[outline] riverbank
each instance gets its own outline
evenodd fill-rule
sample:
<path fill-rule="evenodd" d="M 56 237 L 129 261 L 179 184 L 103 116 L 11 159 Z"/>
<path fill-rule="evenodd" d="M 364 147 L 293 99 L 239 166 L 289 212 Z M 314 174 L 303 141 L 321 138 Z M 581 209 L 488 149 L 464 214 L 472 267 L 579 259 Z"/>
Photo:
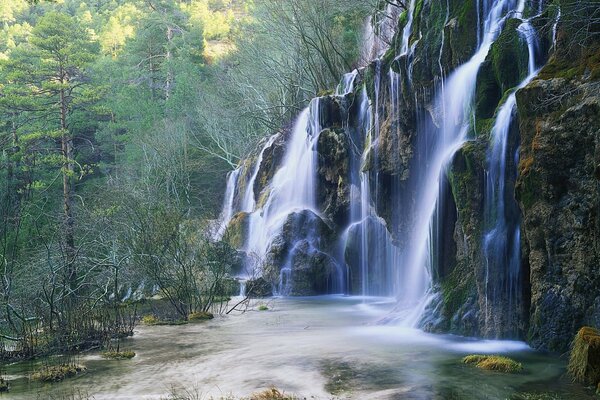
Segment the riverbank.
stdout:
<path fill-rule="evenodd" d="M 78 360 L 88 370 L 58 384 L 30 383 L 27 377 L 41 362 L 12 364 L 7 369 L 8 379 L 12 381 L 11 399 L 47 398 L 73 392 L 85 393 L 96 400 L 113 399 L 166 399 L 173 390 L 197 392 L 204 398 L 228 396 L 244 397 L 261 390 L 276 386 L 287 393 L 320 399 L 384 399 L 399 398 L 422 399 L 533 399 L 594 399 L 592 392 L 573 384 L 564 376 L 566 360 L 533 351 L 522 342 L 472 340 L 450 335 L 434 335 L 400 327 L 378 324 L 396 305 L 391 299 L 326 296 L 328 297 L 277 299 L 270 302 L 268 310 L 258 311 L 258 305 L 243 315 L 220 317 L 202 323 L 177 326 L 139 326 L 134 337 L 124 340 L 122 346 L 137 353 L 132 360 L 106 360 L 98 353 L 83 354 Z M 523 364 L 523 371 L 514 375 L 480 370 L 461 363 L 463 357 L 472 353 L 499 354 L 513 358 Z M 555 397 L 521 397 L 545 394 Z"/>

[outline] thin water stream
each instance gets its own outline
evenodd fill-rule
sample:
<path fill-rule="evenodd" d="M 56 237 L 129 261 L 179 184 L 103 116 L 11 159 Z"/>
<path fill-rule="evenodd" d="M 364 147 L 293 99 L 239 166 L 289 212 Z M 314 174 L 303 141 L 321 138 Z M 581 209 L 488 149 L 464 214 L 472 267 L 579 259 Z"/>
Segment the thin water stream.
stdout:
<path fill-rule="evenodd" d="M 127 340 L 125 346 L 138 354 L 133 360 L 113 361 L 102 360 L 97 354 L 84 354 L 79 361 L 89 368 L 85 373 L 58 384 L 42 386 L 29 382 L 26 377 L 34 366 L 24 363 L 8 366 L 8 376 L 14 380 L 10 396 L 0 398 L 23 399 L 47 398 L 51 395 L 77 390 L 93 395 L 95 400 L 112 399 L 165 399 L 172 386 L 203 394 L 200 399 L 225 395 L 246 396 L 255 391 L 273 386 L 308 398 L 330 399 L 510 399 L 513 393 L 551 391 L 561 399 L 590 399 L 588 393 L 571 385 L 561 377 L 565 371 L 563 362 L 557 358 L 531 351 L 523 342 L 474 340 L 448 335 L 433 335 L 410 329 L 376 324 L 395 306 L 395 300 L 384 298 L 370 298 L 366 304 L 361 297 L 326 296 L 311 298 L 280 298 L 268 301 L 269 311 L 250 311 L 242 315 L 216 318 L 209 322 L 178 326 L 140 326 L 132 339 Z M 478 370 L 460 363 L 461 357 L 474 353 L 508 354 L 524 364 L 524 371 L 519 374 L 502 374 Z"/>

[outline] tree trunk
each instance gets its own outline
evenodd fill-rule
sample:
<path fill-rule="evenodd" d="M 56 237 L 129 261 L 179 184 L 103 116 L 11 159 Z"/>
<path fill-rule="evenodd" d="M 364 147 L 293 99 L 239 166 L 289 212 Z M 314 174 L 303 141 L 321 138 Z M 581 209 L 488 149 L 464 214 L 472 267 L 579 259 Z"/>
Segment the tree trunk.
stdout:
<path fill-rule="evenodd" d="M 67 119 L 67 110 L 68 106 L 64 88 L 60 90 L 60 124 L 62 132 L 61 141 L 61 148 L 63 160 L 63 166 L 62 170 L 63 180 L 63 231 L 65 244 L 66 266 L 66 283 L 69 293 L 69 297 L 73 297 L 76 288 L 77 274 L 75 263 L 75 256 L 76 252 L 75 245 L 74 232 L 73 193 L 74 159 L 73 139 L 68 130 Z"/>

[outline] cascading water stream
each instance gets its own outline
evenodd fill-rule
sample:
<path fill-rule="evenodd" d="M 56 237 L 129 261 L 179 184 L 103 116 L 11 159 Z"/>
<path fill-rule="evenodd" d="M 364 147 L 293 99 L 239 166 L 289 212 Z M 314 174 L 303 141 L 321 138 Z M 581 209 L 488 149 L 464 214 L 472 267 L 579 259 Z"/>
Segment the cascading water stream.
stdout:
<path fill-rule="evenodd" d="M 344 96 L 348 94 L 354 90 L 354 83 L 358 74 L 358 70 L 354 69 L 352 72 L 344 74 L 343 78 L 336 88 L 335 95 L 338 96 Z"/>
<path fill-rule="evenodd" d="M 250 214 L 249 219 L 247 240 L 245 248 L 246 252 L 260 258 L 265 256 L 274 237 L 279 234 L 288 215 L 295 211 L 310 210 L 317 214 L 319 213 L 316 206 L 316 182 L 317 160 L 316 146 L 320 131 L 319 98 L 313 100 L 308 108 L 301 112 L 294 125 L 282 164 L 275 174 L 268 188 L 268 196 L 263 206 Z"/>
<path fill-rule="evenodd" d="M 214 240 L 220 240 L 223 236 L 234 214 L 234 204 L 235 192 L 237 184 L 237 181 L 241 171 L 241 167 L 238 168 L 230 172 L 228 176 L 223 208 L 218 220 L 214 234 L 212 235 Z"/>
<path fill-rule="evenodd" d="M 485 268 L 485 332 L 497 334 L 497 325 L 502 324 L 505 332 L 513 333 L 520 296 L 521 283 L 520 236 L 520 226 L 518 206 L 513 197 L 514 186 L 508 184 L 509 162 L 513 162 L 514 176 L 518 162 L 518 146 L 514 149 L 509 149 L 509 138 L 513 121 L 516 103 L 516 91 L 529 83 L 537 73 L 536 64 L 536 53 L 538 45 L 537 33 L 528 20 L 523 22 L 517 29 L 528 45 L 528 75 L 509 96 L 498 112 L 491 134 L 491 145 L 487 161 L 485 208 L 485 222 L 488 229 L 483 238 L 483 250 L 486 263 Z M 498 321 L 501 316 L 506 316 L 506 320 Z M 493 272 L 493 279 L 489 278 Z"/>
<path fill-rule="evenodd" d="M 412 239 L 403 261 L 407 281 L 402 285 L 404 289 L 399 295 L 401 304 L 412 309 L 402 323 L 408 326 L 416 326 L 428 302 L 428 293 L 431 283 L 431 271 L 432 226 L 437 209 L 441 206 L 439 196 L 441 179 L 447 164 L 466 139 L 471 121 L 470 109 L 474 93 L 476 78 L 478 72 L 500 30 L 508 12 L 515 9 L 515 1 L 501 0 L 494 3 L 487 14 L 484 24 L 483 38 L 476 52 L 469 61 L 456 69 L 444 83 L 444 90 L 436 101 L 437 109 L 443 111 L 437 132 L 433 135 L 427 132 L 422 132 L 423 136 L 433 137 L 433 143 L 429 144 L 430 156 L 425 167 L 427 171 L 418 191 L 415 224 L 412 231 Z M 489 3 L 484 0 L 484 11 Z"/>
<path fill-rule="evenodd" d="M 254 185 L 257 177 L 259 173 L 260 169 L 266 149 L 270 147 L 277 138 L 278 134 L 271 136 L 261 150 L 255 164 L 253 173 L 250 179 L 247 183 L 245 192 L 241 206 L 241 211 L 246 212 L 254 212 L 256 205 L 256 201 L 254 191 Z"/>

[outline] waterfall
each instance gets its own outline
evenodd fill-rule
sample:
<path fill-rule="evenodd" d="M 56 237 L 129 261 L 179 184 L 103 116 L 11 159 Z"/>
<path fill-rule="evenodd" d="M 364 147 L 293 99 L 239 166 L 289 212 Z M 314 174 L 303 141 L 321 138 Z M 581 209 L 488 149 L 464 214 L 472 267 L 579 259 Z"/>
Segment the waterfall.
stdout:
<path fill-rule="evenodd" d="M 445 175 L 447 165 L 466 140 L 474 117 L 471 109 L 478 72 L 509 14 L 522 14 L 524 2 L 515 0 L 479 0 L 478 5 L 481 33 L 476 50 L 472 57 L 439 82 L 429 117 L 416 113 L 414 157 L 411 161 L 409 183 L 400 183 L 400 177 L 382 175 L 381 142 L 381 129 L 396 129 L 395 134 L 399 137 L 404 85 L 410 85 L 410 78 L 389 69 L 382 71 L 383 61 L 377 57 L 368 67 L 373 73 L 373 91 L 370 99 L 364 82 L 356 83 L 363 74 L 356 70 L 344 75 L 336 89 L 336 106 L 352 108 L 359 115 L 342 122 L 352 148 L 349 163 L 349 211 L 340 240 L 343 251 L 337 258 L 346 262 L 348 271 L 337 271 L 337 278 L 347 278 L 346 291 L 367 296 L 393 296 L 398 299 L 400 320 L 407 326 L 417 325 L 431 297 L 432 271 L 437 261 L 436 250 L 439 234 L 444 226 L 444 210 L 454 205 L 445 205 L 443 191 L 447 190 Z M 239 194 L 239 210 L 248 213 L 244 250 L 262 260 L 281 250 L 276 260 L 278 277 L 275 290 L 279 294 L 291 294 L 298 261 L 306 265 L 311 261 L 296 258 L 320 253 L 317 224 L 326 224 L 317 201 L 318 142 L 322 127 L 321 115 L 322 99 L 316 98 L 299 115 L 285 141 L 285 151 L 266 187 L 261 188 L 260 201 L 256 198 L 254 189 L 266 149 L 272 146 L 277 136 L 269 138 L 259 154 L 243 193 Z M 367 24 L 372 30 L 366 37 L 364 54 L 380 56 L 383 48 L 389 48 L 395 27 L 386 20 Z M 409 44 L 416 2 L 411 0 L 407 14 L 407 22 L 402 33 L 398 34 L 398 51 L 410 57 L 415 46 Z M 238 169 L 229 176 L 227 193 L 221 220 L 229 221 L 235 211 L 233 188 L 242 175 Z M 380 215 L 383 200 L 383 196 L 391 196 L 392 202 L 402 198 L 402 207 L 392 206 L 391 219 Z M 287 227 L 290 218 L 296 218 L 305 225 L 290 237 Z M 499 165 L 490 178 L 495 183 L 505 173 Z M 513 110 L 499 112 L 497 124 L 504 118 L 510 119 Z M 524 22 L 519 31 L 526 36 L 530 25 Z M 388 6 L 385 13 L 395 14 L 397 7 Z M 398 223 L 402 224 L 402 237 L 394 236 L 399 228 Z M 518 229 L 510 240 L 518 244 Z M 387 107 L 385 96 L 389 96 L 391 107 Z M 514 100 L 514 95 L 507 100 L 506 107 Z M 446 9 L 446 21 L 451 16 Z M 495 188 L 497 194 L 505 188 Z"/>
<path fill-rule="evenodd" d="M 536 56 L 538 45 L 537 33 L 527 19 L 518 28 L 518 32 L 528 44 L 528 75 L 509 96 L 498 112 L 491 134 L 491 144 L 487 159 L 485 208 L 485 224 L 488 228 L 483 237 L 483 249 L 485 261 L 485 331 L 498 334 L 496 327 L 502 323 L 504 329 L 514 334 L 514 326 L 518 319 L 518 307 L 521 289 L 520 226 L 518 206 L 513 196 L 514 186 L 509 179 L 516 179 L 518 159 L 518 144 L 510 148 L 509 137 L 513 123 L 516 103 L 515 91 L 527 85 L 537 73 Z M 512 168 L 514 176 L 509 177 L 509 162 L 513 162 Z M 502 316 L 507 319 L 501 321 Z M 493 279 L 489 278 L 493 273 Z"/>
<path fill-rule="evenodd" d="M 406 280 L 403 293 L 399 293 L 400 301 L 413 310 L 404 321 L 407 326 L 417 324 L 429 298 L 427 294 L 431 284 L 432 253 L 435 217 L 442 207 L 440 196 L 441 179 L 449 161 L 466 140 L 471 121 L 471 113 L 470 109 L 474 93 L 477 74 L 499 32 L 508 12 L 515 7 L 514 1 L 502 0 L 494 3 L 487 14 L 483 28 L 483 39 L 471 59 L 451 73 L 444 83 L 444 90 L 438 94 L 436 101 L 437 109 L 442 111 L 438 127 L 426 125 L 418 134 L 429 139 L 424 152 L 429 154 L 422 166 L 425 172 L 418 189 L 414 223 L 411 243 L 403 258 Z M 484 0 L 484 12 L 488 7 Z"/>
<path fill-rule="evenodd" d="M 260 258 L 264 257 L 274 237 L 279 233 L 288 215 L 295 211 L 308 209 L 318 214 L 316 203 L 316 182 L 317 160 L 316 147 L 320 131 L 320 109 L 319 99 L 315 98 L 307 108 L 301 112 L 293 127 L 282 163 L 272 179 L 268 189 L 268 194 L 263 206 L 251 213 L 249 218 L 248 235 L 245 249 L 247 253 L 252 254 Z"/>
<path fill-rule="evenodd" d="M 354 83 L 358 74 L 358 70 L 354 69 L 352 72 L 344 74 L 343 78 L 336 88 L 335 95 L 338 96 L 343 96 L 347 95 L 354 90 Z"/>
<path fill-rule="evenodd" d="M 212 236 L 214 240 L 220 240 L 223 236 L 234 214 L 234 201 L 237 181 L 241 171 L 241 167 L 238 168 L 230 172 L 227 179 L 227 184 L 224 199 L 224 203 L 223 208 L 217 222 L 217 225 Z"/>
<path fill-rule="evenodd" d="M 253 212 L 256 206 L 256 202 L 254 190 L 254 185 L 260 169 L 266 149 L 272 146 L 272 145 L 279 135 L 275 134 L 270 137 L 269 138 L 261 150 L 258 156 L 257 160 L 255 164 L 253 173 L 250 179 L 246 184 L 246 188 L 241 207 L 241 211 L 246 212 Z"/>

